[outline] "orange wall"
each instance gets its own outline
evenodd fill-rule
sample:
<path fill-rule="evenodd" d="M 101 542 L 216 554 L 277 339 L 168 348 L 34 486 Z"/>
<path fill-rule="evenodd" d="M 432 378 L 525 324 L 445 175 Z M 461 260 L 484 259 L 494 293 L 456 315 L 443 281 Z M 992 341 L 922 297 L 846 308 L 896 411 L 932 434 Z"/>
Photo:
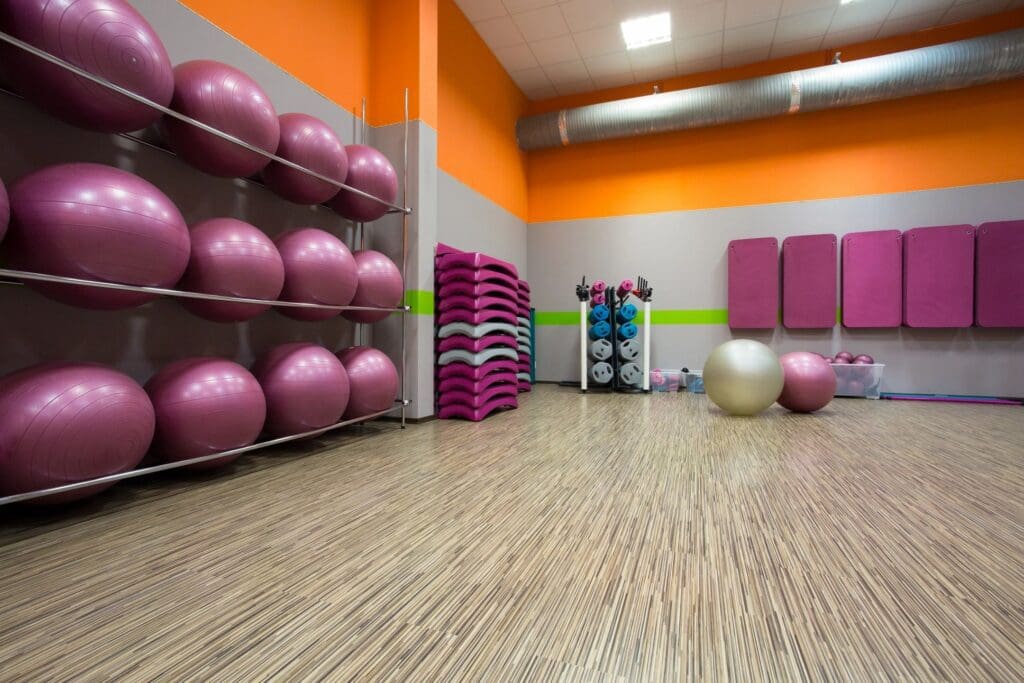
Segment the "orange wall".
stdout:
<path fill-rule="evenodd" d="M 423 120 L 433 127 L 437 128 L 437 0 L 378 0 L 373 3 L 371 29 L 370 54 L 371 67 L 370 100 L 372 107 L 368 114 L 369 123 L 376 126 L 400 122 L 404 115 L 404 88 L 409 87 L 410 118 Z"/>
<path fill-rule="evenodd" d="M 515 121 L 526 112 L 527 100 L 452 0 L 439 0 L 438 80 L 438 164 L 441 169 L 522 219 L 526 220 L 528 213 L 526 173 L 526 155 L 519 150 L 515 141 Z"/>
<path fill-rule="evenodd" d="M 1024 80 L 848 108 L 667 134 L 530 152 L 528 167 L 529 221 L 533 222 L 742 205 L 906 191 L 1024 179 L 1024 155 L 1007 153 L 1008 149 L 1024 149 L 1021 104 L 1024 100 Z M 843 48 L 845 61 L 1024 25 L 1024 12 L 1013 12 L 981 21 Z M 745 67 L 663 81 L 663 89 L 669 90 L 825 64 L 830 55 L 821 52 Z M 532 113 L 650 93 L 650 84 L 531 104 Z"/>
<path fill-rule="evenodd" d="M 290 0 L 286 2 L 259 0 L 180 0 L 187 6 L 340 106 L 354 113 L 359 114 L 361 99 L 369 93 L 370 73 L 371 0 Z M 306 49 L 315 44 L 316 50 Z"/>

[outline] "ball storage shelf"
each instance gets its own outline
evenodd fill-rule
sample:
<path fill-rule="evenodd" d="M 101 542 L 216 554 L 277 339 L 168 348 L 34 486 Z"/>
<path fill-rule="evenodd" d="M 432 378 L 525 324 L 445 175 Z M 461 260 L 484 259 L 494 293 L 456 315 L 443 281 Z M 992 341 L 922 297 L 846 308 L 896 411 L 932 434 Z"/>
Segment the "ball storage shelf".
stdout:
<path fill-rule="evenodd" d="M 240 455 L 321 434 L 400 412 L 400 428 L 406 428 L 406 407 L 412 403 L 406 397 L 406 317 L 411 308 L 403 303 L 394 307 L 316 304 L 296 301 L 244 298 L 175 289 L 90 280 L 0 267 L 0 284 L 23 285 L 26 280 L 149 294 L 160 297 L 262 305 L 275 308 L 396 313 L 402 314 L 398 399 L 389 408 L 309 431 L 256 442 L 243 447 L 184 460 L 171 461 L 40 490 L 27 491 L 0 497 L 0 506 L 110 483 Z M 400 267 L 404 287 L 407 277 L 409 234 L 408 217 L 414 210 L 404 205 L 408 196 L 409 93 L 406 88 L 403 146 L 402 204 L 387 201 L 316 172 L 137 94 L 6 33 L 0 30 L 0 41 L 22 50 L 100 86 L 205 132 L 293 170 L 385 207 L 387 214 L 402 214 L 402 251 Z M 132 133 L 110 133 L 164 153 L 186 161 L 169 149 Z M 243 183 L 267 187 L 263 181 L 251 178 L 237 178 Z M 0 88 L 0 94 L 24 100 L 19 94 Z M 356 222 L 356 226 L 362 228 L 362 239 L 365 240 L 365 224 Z M 356 340 L 361 338 L 359 324 L 355 322 Z"/>

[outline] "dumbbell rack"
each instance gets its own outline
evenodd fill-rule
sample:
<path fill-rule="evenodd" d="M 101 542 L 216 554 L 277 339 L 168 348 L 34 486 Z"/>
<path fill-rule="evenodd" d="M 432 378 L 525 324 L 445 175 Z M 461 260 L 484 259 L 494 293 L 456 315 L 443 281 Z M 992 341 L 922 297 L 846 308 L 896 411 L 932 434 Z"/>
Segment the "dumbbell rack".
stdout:
<path fill-rule="evenodd" d="M 605 304 L 609 310 L 610 339 L 613 348 L 611 356 L 607 361 L 611 366 L 613 371 L 611 381 L 606 384 L 591 385 L 589 373 L 590 354 L 589 349 L 591 342 L 588 332 L 590 290 L 586 287 L 584 279 L 584 285 L 576 287 L 576 291 L 580 304 L 580 352 L 581 360 L 580 371 L 581 375 L 580 386 L 582 394 L 594 389 L 625 393 L 650 393 L 650 294 L 640 299 L 642 306 L 642 342 L 641 365 L 642 377 L 640 386 L 628 384 L 621 381 L 619 374 L 620 367 L 623 363 L 618 353 L 618 327 L 617 312 L 619 307 L 627 302 L 629 295 L 620 299 L 614 287 L 610 286 L 605 290 Z"/>

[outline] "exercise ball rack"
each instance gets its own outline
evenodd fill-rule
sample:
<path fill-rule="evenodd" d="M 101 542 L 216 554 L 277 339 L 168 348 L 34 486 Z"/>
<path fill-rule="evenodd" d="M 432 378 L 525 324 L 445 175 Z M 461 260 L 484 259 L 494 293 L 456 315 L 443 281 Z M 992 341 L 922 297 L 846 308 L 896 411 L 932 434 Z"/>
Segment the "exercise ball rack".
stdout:
<path fill-rule="evenodd" d="M 257 442 L 243 447 L 184 460 L 163 463 L 49 488 L 0 496 L 0 506 L 103 484 L 126 480 L 228 457 L 236 456 L 315 436 L 399 412 L 400 429 L 406 428 L 408 407 L 412 402 L 407 396 L 407 324 L 411 308 L 405 300 L 405 288 L 401 305 L 394 307 L 341 306 L 301 302 L 244 298 L 165 288 L 132 285 L 75 278 L 42 273 L 0 268 L 0 285 L 23 285 L 26 280 L 146 293 L 161 297 L 195 299 L 290 308 L 305 308 L 341 311 L 387 311 L 402 315 L 400 344 L 399 397 L 391 408 L 305 432 Z M 407 281 L 409 234 L 409 217 L 414 211 L 408 204 L 409 117 L 409 88 L 404 89 L 402 204 L 389 202 L 316 172 L 137 94 L 0 30 L 0 41 L 22 50 L 96 84 L 266 158 L 334 186 L 389 207 L 385 214 L 401 214 L 402 249 L 401 264 L 403 289 Z M 117 136 L 177 158 L 185 165 L 185 161 L 169 149 L 131 133 L 113 133 Z M 354 222 L 353 244 L 358 240 L 365 245 L 365 224 Z M 250 178 L 235 178 L 247 184 L 266 187 L 262 181 Z M 353 323 L 356 343 L 360 340 L 362 323 Z M 0 94 L 23 100 L 20 94 L 0 88 Z M 365 138 L 365 99 L 361 119 Z"/>

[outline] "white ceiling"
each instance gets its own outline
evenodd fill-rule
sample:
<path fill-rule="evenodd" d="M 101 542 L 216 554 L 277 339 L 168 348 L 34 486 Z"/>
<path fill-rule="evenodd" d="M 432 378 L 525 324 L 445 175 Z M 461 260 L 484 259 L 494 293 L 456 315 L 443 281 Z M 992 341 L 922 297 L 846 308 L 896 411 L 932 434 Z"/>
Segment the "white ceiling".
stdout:
<path fill-rule="evenodd" d="M 1024 5 L 1024 0 L 857 0 L 842 6 L 839 0 L 455 0 L 523 92 L 533 100 L 653 81 L 680 75 L 740 65 L 920 30 L 988 15 Z M 672 42 L 626 52 L 619 25 L 622 20 L 668 10 L 672 14 L 673 38 Z"/>

